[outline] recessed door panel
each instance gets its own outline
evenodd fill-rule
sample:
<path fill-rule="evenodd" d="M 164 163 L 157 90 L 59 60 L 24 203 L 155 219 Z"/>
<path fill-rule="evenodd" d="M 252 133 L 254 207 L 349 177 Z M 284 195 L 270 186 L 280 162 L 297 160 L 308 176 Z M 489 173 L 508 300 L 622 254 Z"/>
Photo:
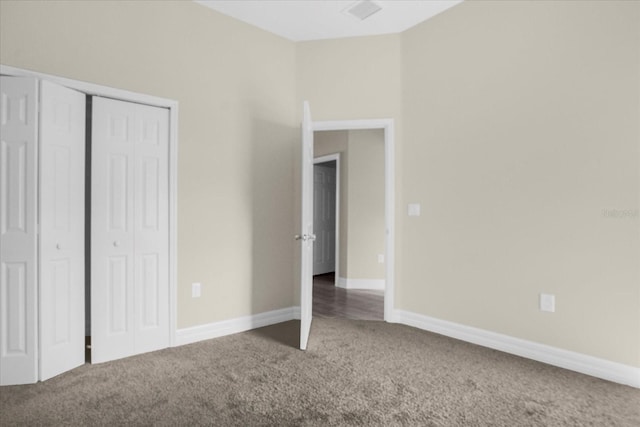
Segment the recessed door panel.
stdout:
<path fill-rule="evenodd" d="M 141 289 L 142 293 L 141 304 L 141 322 L 140 329 L 157 328 L 160 324 L 159 320 L 160 302 L 160 293 L 162 290 L 159 284 L 159 275 L 158 254 L 146 254 L 141 257 Z"/>
<path fill-rule="evenodd" d="M 31 126 L 35 125 L 35 97 L 31 87 L 27 88 L 18 88 L 15 83 L 21 79 L 17 78 L 5 77 L 3 82 L 4 90 L 0 96 L 1 102 L 0 104 L 2 108 L 0 112 L 1 121 L 0 122 L 3 126 L 10 124 L 14 126 L 20 126 L 29 132 Z M 24 80 L 29 80 L 29 85 L 37 85 L 36 79 L 26 78 Z M 15 82 L 8 82 L 10 78 Z"/>
<path fill-rule="evenodd" d="M 53 219 L 52 224 L 55 230 L 63 232 L 68 231 L 71 227 L 73 204 L 71 179 L 72 165 L 71 147 L 65 146 L 59 146 L 57 147 L 52 147 L 53 157 L 53 185 L 54 189 L 53 200 Z M 82 179 L 77 176 L 73 179 Z"/>
<path fill-rule="evenodd" d="M 107 332 L 109 336 L 127 333 L 129 329 L 128 326 L 128 290 L 132 284 L 128 283 L 127 264 L 127 256 L 115 256 L 108 259 L 109 265 L 107 282 L 108 290 L 108 311 L 109 317 L 108 322 L 109 328 Z"/>
<path fill-rule="evenodd" d="M 73 129 L 73 122 L 72 111 L 76 106 L 58 97 L 56 97 L 53 103 L 52 110 L 53 116 L 51 125 L 56 128 L 57 131 L 68 134 L 72 133 Z"/>
<path fill-rule="evenodd" d="M 5 126 L 9 122 L 10 110 L 9 112 L 10 104 L 10 98 L 3 90 L 0 94 L 0 125 Z M 5 84 L 5 82 L 2 83 Z"/>
<path fill-rule="evenodd" d="M 48 283 L 52 284 L 53 292 L 53 323 L 52 327 L 53 331 L 52 342 L 52 346 L 57 346 L 67 344 L 71 341 L 71 325 L 74 320 L 71 310 L 70 303 L 72 295 L 71 272 L 71 259 L 66 259 L 56 260 L 51 262 L 51 271 L 53 276 Z"/>
<path fill-rule="evenodd" d="M 109 114 L 107 119 L 109 124 L 108 133 L 108 139 L 111 144 L 120 143 L 125 143 L 125 144 L 129 141 L 130 125 L 130 121 L 131 117 L 125 114 L 119 114 L 121 115 L 113 114 Z"/>
<path fill-rule="evenodd" d="M 27 223 L 27 202 L 29 197 L 27 183 L 27 175 L 29 171 L 27 163 L 27 141 L 10 142 L 2 141 L 2 166 L 3 180 L 5 187 L 3 193 L 2 214 L 2 232 L 27 233 L 26 225 Z"/>
<path fill-rule="evenodd" d="M 10 326 L 3 330 L 2 357 L 22 357 L 28 355 L 27 343 L 28 339 L 27 302 L 27 286 L 26 263 L 3 263 L 2 268 L 2 276 L 3 280 L 2 293 L 2 301 L 3 325 Z"/>
<path fill-rule="evenodd" d="M 160 185 L 159 178 L 159 167 L 157 158 L 144 158 L 141 163 L 141 181 L 143 198 L 141 206 L 142 211 L 141 216 L 142 221 L 141 228 L 152 231 L 158 231 L 159 219 L 159 189 Z"/>
<path fill-rule="evenodd" d="M 161 122 L 160 120 L 152 119 L 141 119 L 142 131 L 140 141 L 141 144 L 149 144 L 159 146 L 163 142 L 161 141 L 162 133 L 160 130 Z"/>
<path fill-rule="evenodd" d="M 129 189 L 129 175 L 128 159 L 126 155 L 120 154 L 117 154 L 108 156 L 108 172 L 106 193 L 107 191 L 109 205 L 108 206 L 108 228 L 110 232 L 118 231 L 125 232 L 128 230 L 127 224 L 129 205 L 129 199 L 128 195 Z"/>

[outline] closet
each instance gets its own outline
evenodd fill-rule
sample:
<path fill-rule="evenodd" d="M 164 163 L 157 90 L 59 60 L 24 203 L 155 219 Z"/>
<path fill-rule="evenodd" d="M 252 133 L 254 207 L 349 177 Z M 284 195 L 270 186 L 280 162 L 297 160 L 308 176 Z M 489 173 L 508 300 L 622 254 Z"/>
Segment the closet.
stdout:
<path fill-rule="evenodd" d="M 167 347 L 170 343 L 169 314 L 169 109 L 93 96 L 44 80 L 28 77 L 2 77 L 0 88 L 0 385 L 31 383 L 52 377 L 85 363 L 85 332 L 91 330 L 91 362 L 102 362 Z"/>

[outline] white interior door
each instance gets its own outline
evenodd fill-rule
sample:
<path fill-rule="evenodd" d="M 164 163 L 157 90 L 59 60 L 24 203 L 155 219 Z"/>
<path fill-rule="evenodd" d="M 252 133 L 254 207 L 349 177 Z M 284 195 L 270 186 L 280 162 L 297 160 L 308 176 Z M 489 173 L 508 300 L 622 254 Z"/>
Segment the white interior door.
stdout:
<path fill-rule="evenodd" d="M 322 164 L 314 164 L 314 204 L 313 208 L 314 214 L 314 233 L 316 237 L 314 253 L 313 275 L 329 273 L 335 271 L 336 223 L 336 168 Z"/>
<path fill-rule="evenodd" d="M 24 384 L 36 382 L 38 377 L 37 368 L 38 353 L 37 342 L 37 145 L 37 107 L 38 93 L 37 80 L 32 78 L 0 77 L 0 268 L 0 385 Z"/>
<path fill-rule="evenodd" d="M 302 191 L 301 234 L 295 237 L 301 242 L 301 278 L 300 282 L 301 312 L 300 349 L 306 350 L 308 342 L 312 320 L 313 270 L 313 246 L 315 238 L 313 223 L 313 130 L 309 103 L 305 100 L 303 108 L 302 137 L 301 141 L 302 147 Z"/>
<path fill-rule="evenodd" d="M 169 111 L 165 109 L 98 97 L 94 97 L 92 117 L 92 177 L 91 272 L 92 364 L 168 347 L 169 343 L 168 228 L 168 125 Z"/>
<path fill-rule="evenodd" d="M 39 143 L 40 183 L 40 282 L 39 286 L 40 304 L 40 379 L 44 380 L 74 368 L 84 363 L 84 288 L 85 284 L 84 265 L 85 255 L 84 251 L 85 215 L 84 195 L 85 173 L 85 112 L 86 100 L 84 94 L 46 81 L 40 81 L 40 139 Z"/>

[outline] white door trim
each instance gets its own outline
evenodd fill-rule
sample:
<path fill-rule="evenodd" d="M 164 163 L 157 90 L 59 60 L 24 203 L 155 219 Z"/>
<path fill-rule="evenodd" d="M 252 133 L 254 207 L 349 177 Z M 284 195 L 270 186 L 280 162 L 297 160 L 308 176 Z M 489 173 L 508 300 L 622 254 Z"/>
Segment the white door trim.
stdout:
<path fill-rule="evenodd" d="M 169 109 L 169 239 L 169 300 L 170 346 L 176 346 L 177 314 L 177 232 L 178 169 L 178 101 L 129 91 L 57 76 L 0 64 L 0 75 L 4 75 L 20 77 L 33 77 L 50 81 L 79 91 L 89 95 L 94 95 L 165 108 Z"/>
<path fill-rule="evenodd" d="M 384 129 L 385 153 L 385 222 L 386 226 L 385 253 L 386 266 L 385 271 L 384 320 L 388 322 L 395 322 L 394 315 L 394 290 L 395 250 L 394 246 L 395 238 L 395 164 L 394 156 L 395 148 L 394 119 L 372 119 L 366 120 L 320 121 L 313 122 L 313 131 L 349 130 Z"/>
<path fill-rule="evenodd" d="M 338 285 L 338 280 L 340 249 L 340 177 L 340 162 L 341 156 L 339 152 L 334 154 L 331 154 L 314 158 L 314 165 L 334 161 L 336 162 L 336 178 L 335 207 L 336 211 L 335 216 L 336 223 L 335 228 L 335 272 L 334 285 Z"/>

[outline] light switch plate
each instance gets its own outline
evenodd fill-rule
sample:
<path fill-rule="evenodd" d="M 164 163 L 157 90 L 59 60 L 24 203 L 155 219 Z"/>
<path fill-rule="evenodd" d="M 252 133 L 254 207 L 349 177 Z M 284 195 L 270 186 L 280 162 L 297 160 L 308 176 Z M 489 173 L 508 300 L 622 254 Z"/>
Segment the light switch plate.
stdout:
<path fill-rule="evenodd" d="M 551 294 L 547 294 L 541 293 L 540 296 L 540 300 L 539 302 L 540 306 L 540 310 L 546 312 L 555 312 L 555 295 Z"/>
<path fill-rule="evenodd" d="M 196 283 L 192 283 L 192 298 L 197 298 L 201 297 L 201 283 L 197 282 Z"/>
<path fill-rule="evenodd" d="M 421 212 L 421 205 L 417 203 L 412 203 L 408 205 L 408 215 L 411 216 L 420 216 Z"/>

